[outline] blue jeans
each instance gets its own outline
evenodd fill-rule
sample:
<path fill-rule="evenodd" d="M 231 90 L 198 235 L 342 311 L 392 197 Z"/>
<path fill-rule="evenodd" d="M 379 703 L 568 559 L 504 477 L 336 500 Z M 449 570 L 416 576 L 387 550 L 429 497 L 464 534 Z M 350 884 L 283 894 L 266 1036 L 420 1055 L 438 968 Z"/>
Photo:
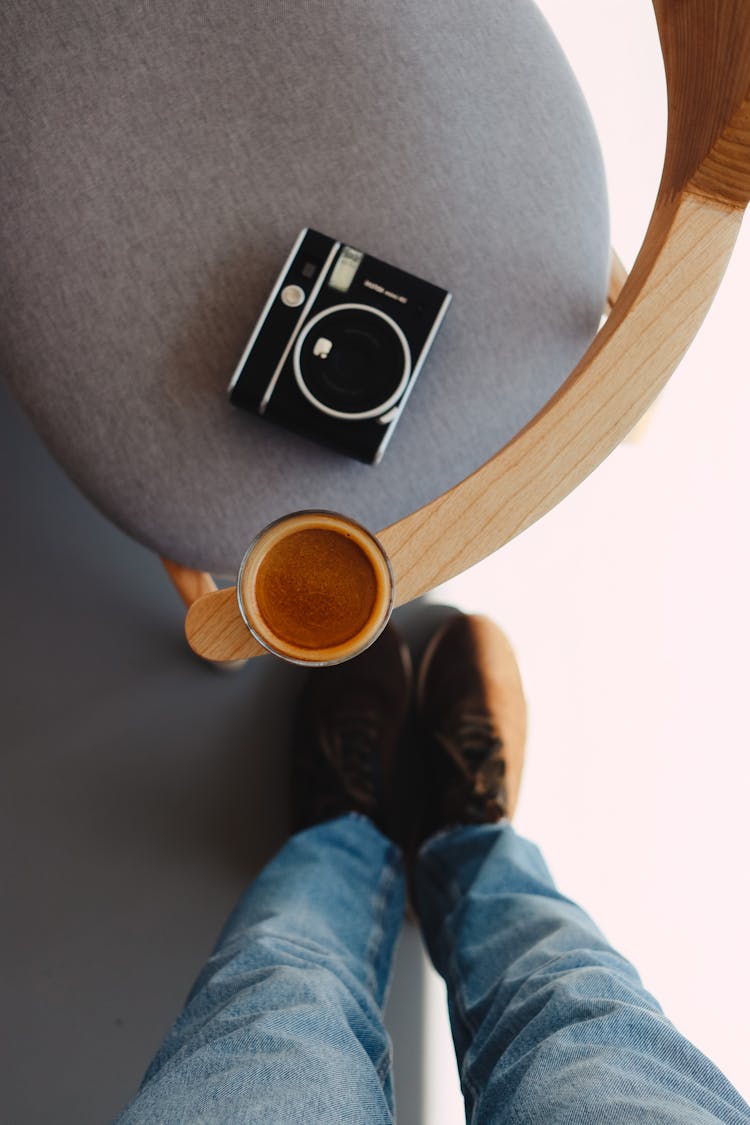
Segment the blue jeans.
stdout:
<path fill-rule="evenodd" d="M 431 957 L 447 984 L 451 1024 L 469 1122 L 602 1123 L 750 1122 L 750 1109 L 718 1069 L 672 1026 L 633 970 L 579 907 L 558 893 L 538 849 L 506 824 L 459 828 L 436 836 L 421 849 L 414 871 L 414 901 Z M 394 1120 L 390 1043 L 382 1021 L 382 1009 L 405 904 L 405 877 L 400 851 L 366 819 L 353 814 L 315 826 L 291 838 L 242 897 L 191 992 L 184 1009 L 149 1068 L 137 1097 L 118 1119 L 118 1125 L 243 1125 L 249 1123 L 296 1125 L 373 1125 Z"/>

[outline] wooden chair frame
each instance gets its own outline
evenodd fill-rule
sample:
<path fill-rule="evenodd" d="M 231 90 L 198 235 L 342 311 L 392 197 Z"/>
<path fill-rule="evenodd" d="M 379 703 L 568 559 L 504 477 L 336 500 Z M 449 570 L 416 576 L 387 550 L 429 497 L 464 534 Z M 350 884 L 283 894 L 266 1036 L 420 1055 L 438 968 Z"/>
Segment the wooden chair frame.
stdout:
<path fill-rule="evenodd" d="M 654 211 L 640 252 L 628 280 L 614 258 L 610 294 L 611 314 L 563 386 L 522 431 L 484 465 L 441 496 L 378 533 L 393 565 L 397 605 L 410 601 L 493 553 L 561 501 L 620 443 L 658 395 L 697 332 L 717 290 L 733 248 L 750 194 L 750 3 L 746 0 L 653 0 L 668 85 L 668 129 L 664 169 Z M 193 650 L 212 661 L 242 661 L 263 652 L 240 618 L 234 587 L 218 591 L 210 576 L 164 562 L 187 605 L 186 635 Z"/>

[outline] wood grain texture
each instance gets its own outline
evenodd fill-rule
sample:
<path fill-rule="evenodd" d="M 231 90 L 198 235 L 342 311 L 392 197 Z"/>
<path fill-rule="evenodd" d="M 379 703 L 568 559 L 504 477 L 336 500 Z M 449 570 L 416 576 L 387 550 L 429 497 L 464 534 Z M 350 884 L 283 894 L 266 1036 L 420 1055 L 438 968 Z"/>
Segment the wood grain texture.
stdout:
<path fill-rule="evenodd" d="M 735 241 L 750 192 L 750 1 L 740 0 L 654 0 L 665 65 L 670 110 L 664 172 L 654 212 L 639 255 L 603 328 L 561 389 L 507 446 L 456 487 L 378 534 L 393 563 L 398 605 L 426 592 L 490 554 L 542 516 L 579 484 L 628 434 L 664 386 L 694 336 L 718 288 Z M 255 656 L 260 649 L 241 621 L 233 590 L 199 597 L 187 614 L 186 631 L 191 646 L 204 657 L 219 661 Z"/>
<path fill-rule="evenodd" d="M 186 620 L 186 636 L 191 648 L 203 658 L 217 662 L 243 660 L 264 654 L 265 650 L 251 635 L 239 612 L 236 586 L 210 593 L 199 599 L 189 608 Z"/>
<path fill-rule="evenodd" d="M 690 188 L 731 206 L 744 207 L 750 199 L 750 163 L 747 156 L 750 143 L 750 3 L 746 0 L 653 0 L 665 68 L 668 104 L 668 135 L 661 194 L 675 194 Z"/>
<path fill-rule="evenodd" d="M 396 599 L 400 605 L 469 567 L 515 536 L 555 505 L 589 474 L 624 438 L 663 387 L 698 328 L 718 286 L 739 229 L 741 214 L 689 195 L 680 202 L 643 284 L 637 289 L 628 281 L 611 317 L 580 364 L 554 398 L 498 455 L 445 495 L 384 531 L 379 537 L 390 555 L 396 579 Z"/>
<path fill-rule="evenodd" d="M 217 589 L 216 584 L 210 574 L 185 567 L 162 556 L 161 561 L 169 577 L 180 596 L 188 607 L 200 597 Z"/>

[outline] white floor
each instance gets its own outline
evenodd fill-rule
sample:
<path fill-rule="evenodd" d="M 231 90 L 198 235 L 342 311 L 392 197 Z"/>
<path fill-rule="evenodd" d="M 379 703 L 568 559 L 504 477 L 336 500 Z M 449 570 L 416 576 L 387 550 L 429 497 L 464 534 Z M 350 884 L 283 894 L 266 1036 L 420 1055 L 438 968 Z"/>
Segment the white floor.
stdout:
<path fill-rule="evenodd" d="M 631 958 L 672 1021 L 722 1068 L 746 1098 L 750 1098 L 750 879 L 748 875 L 750 746 L 748 638 L 750 634 L 748 501 L 750 389 L 747 337 L 750 224 L 746 224 L 718 297 L 692 348 L 654 409 L 639 440 L 622 445 L 569 499 L 503 550 L 435 592 L 435 599 L 489 614 L 505 627 L 517 648 L 530 705 L 528 764 L 516 826 L 540 844 L 561 888 L 588 909 L 618 948 Z M 640 245 L 658 182 L 664 139 L 663 79 L 651 5 L 617 0 L 544 0 L 541 5 L 573 62 L 599 128 L 610 180 L 613 242 L 629 267 Z M 463 1120 L 441 983 L 434 975 L 429 986 L 426 1120 L 435 1125 Z"/>

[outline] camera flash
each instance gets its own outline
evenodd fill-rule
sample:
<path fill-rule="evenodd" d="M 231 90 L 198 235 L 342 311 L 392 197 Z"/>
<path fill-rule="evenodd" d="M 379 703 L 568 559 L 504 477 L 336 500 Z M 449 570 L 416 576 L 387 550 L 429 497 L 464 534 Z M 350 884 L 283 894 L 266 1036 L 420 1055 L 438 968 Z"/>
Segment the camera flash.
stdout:
<path fill-rule="evenodd" d="M 350 289 L 356 273 L 364 257 L 364 253 L 349 246 L 345 246 L 340 253 L 331 275 L 328 283 L 331 288 L 343 293 Z"/>

